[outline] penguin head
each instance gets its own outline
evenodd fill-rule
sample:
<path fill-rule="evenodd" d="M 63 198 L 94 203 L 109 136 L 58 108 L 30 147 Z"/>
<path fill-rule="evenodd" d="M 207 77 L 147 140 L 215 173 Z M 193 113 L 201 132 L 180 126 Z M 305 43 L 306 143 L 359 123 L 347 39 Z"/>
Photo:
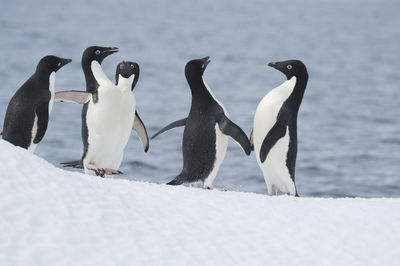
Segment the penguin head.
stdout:
<path fill-rule="evenodd" d="M 185 71 L 185 75 L 188 81 L 188 82 L 196 80 L 202 77 L 205 70 L 207 66 L 210 62 L 211 61 L 209 56 L 207 56 L 201 59 L 195 59 L 190 61 L 186 64 Z"/>
<path fill-rule="evenodd" d="M 104 47 L 96 46 L 92 46 L 87 48 L 84 52 L 82 56 L 82 65 L 89 64 L 93 61 L 97 61 L 100 65 L 104 59 L 108 56 L 116 52 L 118 52 L 118 48 L 114 47 Z"/>
<path fill-rule="evenodd" d="M 272 62 L 267 65 L 280 71 L 284 74 L 285 74 L 288 80 L 290 79 L 294 76 L 298 78 L 306 75 L 308 77 L 306 66 L 299 60 L 289 60 L 285 61 L 277 62 Z"/>
<path fill-rule="evenodd" d="M 65 65 L 73 61 L 71 59 L 61 58 L 56 56 L 50 55 L 47 56 L 43 57 L 38 63 L 36 71 L 39 72 L 43 72 L 50 73 L 58 71 L 61 68 Z"/>
<path fill-rule="evenodd" d="M 116 74 L 116 84 L 118 85 L 120 78 L 129 79 L 130 77 L 133 81 L 132 80 L 131 90 L 133 90 L 138 80 L 140 71 L 139 65 L 137 63 L 128 61 L 123 61 L 117 65 Z"/>

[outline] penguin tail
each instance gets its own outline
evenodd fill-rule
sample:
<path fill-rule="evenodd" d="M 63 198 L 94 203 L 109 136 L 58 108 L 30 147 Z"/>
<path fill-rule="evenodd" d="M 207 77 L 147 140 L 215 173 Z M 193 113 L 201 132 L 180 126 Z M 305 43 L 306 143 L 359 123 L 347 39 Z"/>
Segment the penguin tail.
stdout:
<path fill-rule="evenodd" d="M 183 173 L 179 174 L 176 178 L 171 181 L 166 184 L 168 185 L 180 185 L 184 183 L 184 181 L 182 179 L 182 174 Z"/>
<path fill-rule="evenodd" d="M 83 169 L 83 164 L 81 160 L 77 160 L 77 161 L 64 162 L 60 164 L 64 166 L 62 167 L 69 167 Z"/>

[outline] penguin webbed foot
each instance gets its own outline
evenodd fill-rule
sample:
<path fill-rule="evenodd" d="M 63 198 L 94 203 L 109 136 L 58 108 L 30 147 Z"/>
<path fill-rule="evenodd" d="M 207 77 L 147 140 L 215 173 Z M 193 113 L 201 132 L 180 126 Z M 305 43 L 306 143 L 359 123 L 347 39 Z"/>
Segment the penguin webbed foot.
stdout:
<path fill-rule="evenodd" d="M 219 188 L 212 186 L 207 186 L 206 188 L 209 190 L 214 190 L 224 192 L 228 191 L 227 190 L 223 188 Z"/>
<path fill-rule="evenodd" d="M 105 169 L 98 169 L 94 170 L 94 171 L 97 177 L 98 176 L 99 176 L 103 178 L 105 177 Z"/>
<path fill-rule="evenodd" d="M 121 171 L 109 168 L 104 168 L 98 167 L 94 165 L 89 165 L 86 167 L 90 170 L 94 171 L 96 175 L 104 178 L 106 174 L 107 175 L 115 175 L 124 174 Z"/>

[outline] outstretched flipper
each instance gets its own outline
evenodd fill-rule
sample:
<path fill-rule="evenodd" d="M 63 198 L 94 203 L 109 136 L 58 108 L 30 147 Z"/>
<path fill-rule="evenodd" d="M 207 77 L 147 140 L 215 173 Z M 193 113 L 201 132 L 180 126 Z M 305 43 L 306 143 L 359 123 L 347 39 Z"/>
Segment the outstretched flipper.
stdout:
<path fill-rule="evenodd" d="M 83 167 L 84 169 L 83 164 L 81 160 L 76 160 L 78 161 L 64 162 L 60 164 L 64 166 L 62 167 L 69 167 L 83 169 Z"/>
<path fill-rule="evenodd" d="M 56 92 L 54 97 L 56 101 L 57 100 L 63 102 L 63 101 L 70 102 L 74 102 L 80 104 L 84 104 L 88 102 L 92 99 L 92 93 L 83 91 L 69 90 L 71 91 L 66 91 Z"/>
<path fill-rule="evenodd" d="M 34 145 L 40 142 L 44 136 L 47 129 L 49 117 L 49 111 L 48 102 L 41 102 L 43 103 L 39 103 L 36 107 L 35 113 L 37 117 L 37 130 L 36 135 L 33 141 Z"/>
<path fill-rule="evenodd" d="M 278 119 L 274 125 L 270 130 L 263 141 L 260 151 L 260 161 L 263 163 L 272 147 L 276 144 L 278 140 L 285 136 L 287 128 L 287 126 L 284 120 L 279 117 L 278 118 Z"/>
<path fill-rule="evenodd" d="M 248 156 L 251 152 L 251 147 L 250 142 L 246 134 L 244 133 L 242 129 L 226 117 L 225 114 L 222 114 L 217 117 L 217 120 L 219 127 L 223 134 L 227 135 L 233 138 L 239 144 Z"/>
<path fill-rule="evenodd" d="M 140 139 L 143 145 L 145 153 L 146 152 L 147 152 L 149 148 L 149 140 L 146 129 L 144 124 L 140 118 L 136 110 L 135 114 L 135 118 L 134 121 L 133 128 L 136 132 Z"/>
<path fill-rule="evenodd" d="M 250 139 L 249 137 L 250 140 L 251 150 L 254 151 L 254 145 L 253 132 L 253 128 L 250 134 Z"/>
<path fill-rule="evenodd" d="M 153 139 L 155 139 L 154 138 L 168 130 L 172 129 L 172 128 L 184 126 L 186 125 L 187 118 L 186 118 L 173 122 L 165 127 L 159 131 L 154 135 L 150 138 Z"/>

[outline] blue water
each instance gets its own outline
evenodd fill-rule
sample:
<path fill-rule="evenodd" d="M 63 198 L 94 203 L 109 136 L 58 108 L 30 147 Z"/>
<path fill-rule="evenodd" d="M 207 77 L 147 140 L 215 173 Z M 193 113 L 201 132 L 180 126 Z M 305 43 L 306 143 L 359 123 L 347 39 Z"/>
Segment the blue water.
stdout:
<path fill-rule="evenodd" d="M 123 60 L 137 61 L 141 68 L 140 79 L 135 91 L 139 112 L 151 135 L 168 123 L 187 116 L 190 105 L 190 92 L 183 73 L 184 65 L 188 60 L 209 55 L 212 60 L 205 73 L 205 78 L 217 98 L 226 106 L 231 118 L 248 134 L 251 130 L 254 113 L 258 103 L 267 92 L 284 81 L 284 75 L 265 65 L 269 62 L 295 58 L 300 59 L 307 65 L 310 77 L 298 119 L 299 148 L 296 175 L 299 194 L 305 196 L 339 197 L 346 196 L 379 197 L 400 197 L 400 60 L 399 1 L 348 0 L 330 1 L 236 1 L 227 0 L 179 1 L 86 1 L 76 0 L 62 1 L 2 1 L 0 12 L 0 126 L 3 120 L 8 102 L 17 89 L 33 72 L 39 59 L 48 54 L 72 58 L 73 62 L 59 71 L 56 76 L 56 90 L 85 89 L 84 76 L 80 66 L 81 53 L 89 45 L 118 46 L 121 52 L 107 58 L 102 65 L 105 71 L 113 80 L 116 64 Z M 159 183 L 169 181 L 180 172 L 182 166 L 181 143 L 183 129 L 174 129 L 151 142 L 149 152 L 145 154 L 134 132 L 127 146 L 121 170 L 126 174 L 118 177 Z M 80 158 L 82 151 L 80 135 L 80 105 L 69 103 L 55 103 L 47 132 L 35 153 L 57 166 L 63 161 Z M 266 186 L 253 154 L 247 158 L 235 142 L 230 141 L 228 152 L 214 184 L 231 190 L 266 193 Z"/>

